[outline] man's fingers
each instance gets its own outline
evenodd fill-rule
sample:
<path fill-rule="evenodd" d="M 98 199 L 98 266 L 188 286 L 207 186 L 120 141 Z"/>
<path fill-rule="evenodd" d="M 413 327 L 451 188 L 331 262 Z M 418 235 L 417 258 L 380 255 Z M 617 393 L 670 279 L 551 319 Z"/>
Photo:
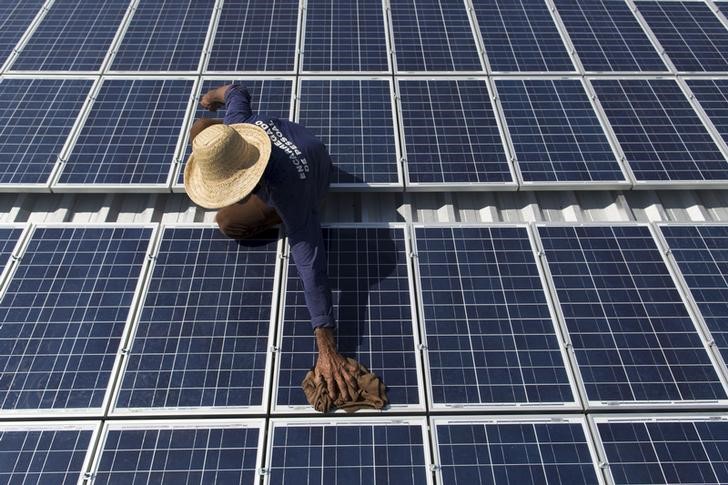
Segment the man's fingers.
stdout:
<path fill-rule="evenodd" d="M 349 386 L 354 390 L 358 389 L 358 384 L 351 374 L 345 372 L 344 377 Z"/>
<path fill-rule="evenodd" d="M 335 400 L 337 395 L 336 391 L 336 387 L 334 381 L 334 379 L 330 378 L 326 380 L 326 381 L 329 397 L 333 400 Z"/>
<path fill-rule="evenodd" d="M 338 384 L 342 399 L 346 401 L 350 401 L 350 398 L 347 386 L 345 381 L 341 374 L 336 375 L 336 383 Z"/>

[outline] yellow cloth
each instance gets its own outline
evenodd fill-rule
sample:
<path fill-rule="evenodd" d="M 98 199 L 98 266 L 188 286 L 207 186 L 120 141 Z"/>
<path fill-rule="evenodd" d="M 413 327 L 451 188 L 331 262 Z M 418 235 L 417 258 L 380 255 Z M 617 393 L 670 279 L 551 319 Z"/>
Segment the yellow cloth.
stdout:
<path fill-rule="evenodd" d="M 325 413 L 333 409 L 342 409 L 349 413 L 365 408 L 381 409 L 388 405 L 388 400 L 386 394 L 386 387 L 379 378 L 353 359 L 347 358 L 348 364 L 352 367 L 356 367 L 355 378 L 359 387 L 355 391 L 349 385 L 349 394 L 354 397 L 349 401 L 344 401 L 340 395 L 333 401 L 329 395 L 327 384 L 323 378 L 317 386 L 313 368 L 308 372 L 302 382 L 302 388 L 310 405 L 320 412 Z"/>

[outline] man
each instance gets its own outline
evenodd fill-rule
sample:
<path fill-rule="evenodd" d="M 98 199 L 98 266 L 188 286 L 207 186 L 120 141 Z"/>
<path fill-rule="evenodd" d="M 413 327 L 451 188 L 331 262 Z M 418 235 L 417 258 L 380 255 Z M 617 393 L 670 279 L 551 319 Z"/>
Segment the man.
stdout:
<path fill-rule="evenodd" d="M 193 151 L 185 169 L 184 181 L 187 193 L 195 203 L 205 208 L 219 209 L 215 218 L 224 234 L 235 239 L 250 237 L 282 222 L 286 230 L 294 262 L 303 283 L 306 303 L 309 310 L 319 353 L 314 371 L 317 383 L 325 379 L 332 400 L 339 394 L 346 402 L 351 398 L 347 385 L 356 390 L 357 382 L 351 374 L 355 371 L 337 351 L 333 331 L 336 327 L 327 272 L 319 209 L 328 188 L 331 160 L 324 144 L 302 126 L 290 121 L 252 113 L 249 91 L 233 83 L 207 92 L 201 99 L 201 106 L 213 112 L 225 105 L 225 120 L 199 119 L 191 126 L 190 135 Z"/>

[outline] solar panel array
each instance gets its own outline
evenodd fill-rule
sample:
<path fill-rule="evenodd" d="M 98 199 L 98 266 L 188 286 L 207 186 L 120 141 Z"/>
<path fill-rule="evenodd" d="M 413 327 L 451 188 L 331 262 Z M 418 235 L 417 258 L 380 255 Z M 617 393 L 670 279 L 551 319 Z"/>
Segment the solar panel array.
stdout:
<path fill-rule="evenodd" d="M 285 238 L 274 231 L 243 244 L 227 239 L 212 224 L 31 224 L 0 227 L 0 483 L 401 483 L 405 484 L 584 483 L 726 483 L 728 460 L 725 413 L 728 408 L 728 230 L 722 224 L 627 224 L 451 225 L 351 223 L 325 227 L 324 236 L 338 324 L 337 347 L 384 378 L 392 405 L 378 414 L 319 416 L 306 403 L 300 383 L 317 358 L 301 284 Z M 331 181 L 336 190 L 485 190 L 711 188 L 728 186 L 728 2 L 721 0 L 349 0 L 184 0 L 10 0 L 0 6 L 0 191 L 183 191 L 183 170 L 190 153 L 189 130 L 197 117 L 222 118 L 195 105 L 205 91 L 233 81 L 250 89 L 254 110 L 304 123 L 326 143 L 336 164 Z"/>
<path fill-rule="evenodd" d="M 47 0 L 45 5 L 12 1 L 0 11 L 0 75 L 6 80 L 74 81 L 70 75 L 102 76 L 80 108 L 64 104 L 63 129 L 54 135 L 62 148 L 85 132 L 125 147 L 115 154 L 83 152 L 80 162 L 62 158 L 57 167 L 31 168 L 32 176 L 10 172 L 5 189 L 120 191 L 182 191 L 183 164 L 188 157 L 187 130 L 197 118 L 216 115 L 188 105 L 211 88 L 236 79 L 251 89 L 253 109 L 271 116 L 297 117 L 328 143 L 335 165 L 331 181 L 338 190 L 471 190 L 484 187 L 501 190 L 650 188 L 667 183 L 693 188 L 727 186 L 728 144 L 719 99 L 728 70 L 728 25 L 724 3 L 699 0 L 396 0 L 336 2 L 332 0 L 282 0 L 270 3 L 247 0 L 162 1 L 108 0 L 88 4 L 83 0 Z M 44 129 L 42 105 L 31 104 L 23 113 L 31 121 L 25 132 Z M 289 93 L 259 88 L 260 84 L 291 79 L 291 110 L 286 109 Z M 132 98 L 105 100 L 104 115 L 98 114 L 100 97 L 109 89 Z M 144 106 L 144 114 L 129 114 L 135 131 L 125 127 L 123 111 Z M 0 126 L 12 124 L 15 112 L 3 111 Z M 56 147 L 44 139 L 38 149 L 56 151 Z"/>

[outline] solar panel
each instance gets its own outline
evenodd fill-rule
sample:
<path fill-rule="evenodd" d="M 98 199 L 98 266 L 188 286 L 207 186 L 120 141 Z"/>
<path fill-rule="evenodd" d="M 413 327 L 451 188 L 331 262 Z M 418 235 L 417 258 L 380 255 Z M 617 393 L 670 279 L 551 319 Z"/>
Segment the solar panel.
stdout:
<path fill-rule="evenodd" d="M 142 2 L 135 8 L 131 21 L 124 34 L 111 65 L 111 70 L 118 71 L 197 71 L 216 0 L 164 0 L 160 2 Z"/>
<path fill-rule="evenodd" d="M 660 226 L 662 233 L 670 249 L 671 256 L 676 261 L 686 285 L 690 292 L 717 348 L 721 352 L 724 361 L 728 361 L 728 311 L 728 226 L 718 225 L 697 225 L 693 226 L 673 225 Z"/>
<path fill-rule="evenodd" d="M 568 331 L 578 367 L 591 405 L 619 404 L 700 403 L 726 399 L 726 393 L 703 343 L 647 226 L 547 226 L 539 225 L 538 229 L 556 298 Z"/>
<path fill-rule="evenodd" d="M 480 417 L 471 417 L 460 419 L 435 417 L 431 419 L 435 433 L 436 467 L 439 483 L 480 485 L 501 484 L 602 484 L 601 476 L 594 464 L 595 457 L 589 440 L 584 421 L 580 418 L 566 417 L 552 420 L 537 418 L 511 418 L 491 419 Z"/>
<path fill-rule="evenodd" d="M 484 70 L 466 7 L 462 0 L 389 0 L 390 6 L 396 67 L 399 72 L 444 72 L 461 71 L 480 72 Z"/>
<path fill-rule="evenodd" d="M 605 471 L 615 484 L 720 484 L 728 482 L 728 422 L 724 416 L 691 417 L 679 416 L 662 416 L 646 418 L 595 418 L 596 427 L 608 461 Z"/>
<path fill-rule="evenodd" d="M 725 142 L 728 143 L 728 79 L 688 79 L 686 81 L 690 89 L 697 99 L 705 112 L 722 137 Z"/>
<path fill-rule="evenodd" d="M 11 264 L 9 264 L 12 255 L 17 255 L 19 250 L 19 242 L 23 237 L 25 226 L 17 224 L 0 224 L 0 286 L 5 280 L 5 278 L 11 269 Z"/>
<path fill-rule="evenodd" d="M 45 2 L 44 0 L 16 0 L 12 1 L 7 1 L 0 4 L 0 67 L 12 53 L 13 50 L 30 25 L 35 19 Z"/>
<path fill-rule="evenodd" d="M 253 0 L 226 0 L 223 5 L 210 53 L 207 70 L 211 72 L 228 72 L 232 71 L 251 72 L 273 71 L 292 72 L 296 69 L 295 65 L 299 7 L 299 0 L 278 0 L 274 2 L 264 2 Z"/>
<path fill-rule="evenodd" d="M 466 227 L 415 227 L 415 238 L 421 311 L 430 387 L 431 409 L 454 407 L 538 406 L 577 407 L 564 361 L 565 355 L 562 351 L 526 227 Z"/>
<path fill-rule="evenodd" d="M 22 186 L 47 187 L 52 172 L 93 83 L 91 79 L 29 79 L 5 78 L 0 81 L 0 136 L 3 140 L 0 150 L 0 186 L 15 188 Z"/>
<path fill-rule="evenodd" d="M 638 183 L 692 182 L 725 181 L 728 177 L 728 163 L 675 80 L 665 79 L 640 79 L 606 80 L 591 80 L 598 97 Z"/>
<path fill-rule="evenodd" d="M 504 187 L 514 184 L 496 117 L 485 80 L 431 80 L 399 79 L 398 86 L 400 101 L 401 125 L 408 180 L 408 184 L 430 185 L 441 184 L 468 186 L 475 184 L 491 184 Z"/>
<path fill-rule="evenodd" d="M 640 12 L 675 66 L 680 71 L 728 71 L 728 30 L 704 2 L 680 1 L 634 1 Z"/>
<path fill-rule="evenodd" d="M 29 485 L 34 484 L 65 484 L 80 483 L 86 467 L 88 449 L 95 434 L 93 423 L 86 424 L 62 422 L 45 424 L 26 422 L 12 424 L 3 424 L 0 428 L 0 483 Z"/>
<path fill-rule="evenodd" d="M 208 91 L 223 85 L 237 83 L 247 88 L 251 96 L 251 103 L 253 112 L 266 113 L 273 117 L 288 119 L 292 118 L 293 79 L 272 78 L 264 79 L 246 79 L 204 79 L 201 84 L 198 99 Z M 185 137 L 184 155 L 180 161 L 180 167 L 176 177 L 177 183 L 172 187 L 178 190 L 184 190 L 183 185 L 184 167 L 191 154 L 191 142 Z M 226 110 L 222 108 L 215 112 L 211 112 L 201 107 L 197 101 L 194 119 L 205 118 L 211 118 L 224 119 Z"/>
<path fill-rule="evenodd" d="M 308 128 L 326 144 L 334 162 L 334 168 L 331 174 L 331 184 L 338 185 L 401 184 L 399 169 L 398 142 L 394 122 L 393 95 L 390 81 L 386 79 L 351 80 L 347 79 L 328 80 L 314 79 L 303 79 L 298 97 L 298 121 Z"/>
<path fill-rule="evenodd" d="M 604 184 L 609 183 L 627 183 L 607 137 L 581 82 L 575 79 L 556 79 L 550 80 L 528 79 L 519 80 L 498 79 L 496 86 L 520 172 L 525 183 L 578 183 L 582 188 L 584 182 Z"/>
<path fill-rule="evenodd" d="M 328 261 L 328 274 L 333 293 L 334 310 L 338 326 L 336 337 L 338 351 L 346 357 L 353 357 L 382 379 L 388 389 L 388 397 L 392 408 L 420 408 L 424 407 L 416 339 L 416 334 L 404 230 L 400 227 L 382 227 L 351 226 L 324 228 L 324 239 Z M 304 300 L 303 287 L 293 262 L 290 258 L 284 291 L 279 336 L 276 381 L 274 385 L 276 411 L 299 410 L 311 412 L 300 384 L 309 370 L 314 366 L 318 354 L 315 341 L 310 325 L 310 316 Z"/>
<path fill-rule="evenodd" d="M 428 441 L 424 435 L 425 420 L 413 419 L 404 419 L 393 422 L 379 419 L 357 420 L 316 419 L 313 423 L 300 420 L 271 420 L 272 428 L 267 457 L 265 485 L 290 484 L 332 484 L 365 485 L 371 484 L 432 485 L 432 476 L 428 469 L 429 457 Z"/>
<path fill-rule="evenodd" d="M 92 225 L 78 226 L 65 225 L 36 227 L 0 302 L 0 369 L 0 402 L 3 410 L 15 414 L 34 414 L 33 410 L 57 411 L 84 414 L 99 411 L 106 398 L 107 390 L 122 334 L 131 309 L 152 231 L 147 226 Z"/>
<path fill-rule="evenodd" d="M 260 462 L 260 451 L 264 424 L 262 420 L 242 421 L 203 420 L 198 422 L 188 421 L 159 421 L 113 422 L 105 426 L 102 439 L 102 447 L 98 453 L 92 475 L 94 484 L 139 484 L 143 483 L 186 484 L 218 483 L 223 484 L 249 484 L 258 483 L 259 477 L 257 473 Z"/>
<path fill-rule="evenodd" d="M 650 40 L 635 17 L 627 3 L 623 1 L 601 0 L 554 0 L 555 5 L 583 66 L 586 71 L 601 72 L 619 71 L 624 72 L 636 71 L 645 72 L 665 72 L 667 69 Z"/>
<path fill-rule="evenodd" d="M 304 37 L 302 55 L 303 71 L 314 72 L 332 71 L 367 72 L 389 72 L 389 51 L 382 5 L 367 0 L 351 0 L 347 2 L 332 0 L 307 0 L 304 21 Z"/>
<path fill-rule="evenodd" d="M 277 290 L 276 263 L 278 259 L 278 231 L 274 230 L 245 241 L 236 241 L 226 237 L 215 227 L 195 226 L 164 227 L 160 246 L 154 257 L 154 264 L 126 360 L 121 386 L 116 403 L 116 411 L 126 412 L 131 408 L 169 412 L 202 407 L 214 410 L 240 408 L 238 412 L 261 409 L 267 401 L 266 369 L 269 365 L 274 313 L 275 294 Z"/>
<path fill-rule="evenodd" d="M 22 47 L 19 55 L 10 67 L 17 71 L 96 71 L 100 69 L 129 5 L 129 0 L 100 0 L 92 2 L 80 0 L 55 0 L 40 24 L 36 27 L 28 41 Z"/>
<path fill-rule="evenodd" d="M 473 5 L 491 71 L 562 71 L 575 72 L 574 67 L 557 28 L 545 2 L 541 0 L 474 0 Z"/>
<path fill-rule="evenodd" d="M 133 189 L 135 185 L 166 188 L 185 116 L 192 93 L 193 81 L 182 79 L 110 79 L 105 79 L 63 167 L 55 187 L 70 189 L 78 188 L 87 189 L 94 187 L 107 189 L 112 187 Z"/>

